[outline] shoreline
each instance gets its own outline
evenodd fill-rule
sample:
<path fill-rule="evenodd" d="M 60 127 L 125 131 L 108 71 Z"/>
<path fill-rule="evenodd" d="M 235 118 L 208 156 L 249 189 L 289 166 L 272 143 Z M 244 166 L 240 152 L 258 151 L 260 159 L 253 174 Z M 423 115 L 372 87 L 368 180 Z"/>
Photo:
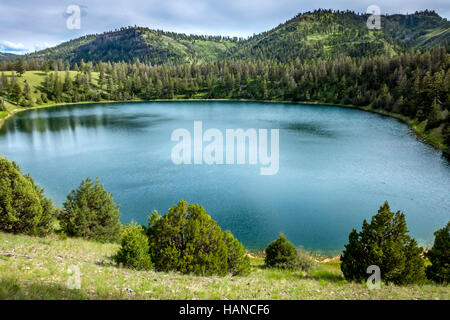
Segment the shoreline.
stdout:
<path fill-rule="evenodd" d="M 71 105 L 93 104 L 114 103 L 145 102 L 227 102 L 245 102 L 266 103 L 289 104 L 306 105 L 325 106 L 329 106 L 343 108 L 355 109 L 380 115 L 396 119 L 407 125 L 421 142 L 425 143 L 435 149 L 440 151 L 444 154 L 448 153 L 443 143 L 433 138 L 417 127 L 417 123 L 414 120 L 400 114 L 374 109 L 368 106 L 364 107 L 317 102 L 291 101 L 267 100 L 235 99 L 160 99 L 150 100 L 134 99 L 136 100 L 119 101 L 113 100 L 91 101 L 82 102 L 62 103 L 34 106 L 36 107 L 18 107 L 10 112 L 6 117 L 0 119 L 0 129 L 2 128 L 5 122 L 16 114 L 25 111 Z"/>

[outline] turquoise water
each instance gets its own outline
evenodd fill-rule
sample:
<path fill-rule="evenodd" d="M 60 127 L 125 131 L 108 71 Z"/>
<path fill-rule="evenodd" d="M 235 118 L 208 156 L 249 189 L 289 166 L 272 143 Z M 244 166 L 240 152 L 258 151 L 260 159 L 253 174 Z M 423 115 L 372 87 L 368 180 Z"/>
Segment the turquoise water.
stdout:
<path fill-rule="evenodd" d="M 386 199 L 393 210 L 404 210 L 411 233 L 422 244 L 430 244 L 435 230 L 445 225 L 450 218 L 450 164 L 439 152 L 417 140 L 408 127 L 394 119 L 353 109 L 325 106 L 232 102 L 146 102 L 140 103 L 95 104 L 57 107 L 23 112 L 8 120 L 0 131 L 0 154 L 19 163 L 23 172 L 29 172 L 59 206 L 63 203 L 67 194 L 80 183 L 82 178 L 97 176 L 121 206 L 122 222 L 128 222 L 132 219 L 145 224 L 149 213 L 156 208 L 162 214 L 180 199 L 202 204 L 223 229 L 230 229 L 247 247 L 255 249 L 264 247 L 282 232 L 295 244 L 309 249 L 330 252 L 342 249 L 352 228 L 361 226 L 363 220 L 371 217 Z M 176 143 L 170 140 L 171 132 L 178 128 L 185 128 L 193 132 L 193 120 L 203 120 L 203 129 L 216 128 L 224 132 L 226 128 L 280 129 L 280 161 L 278 174 L 270 176 L 260 175 L 260 165 L 173 165 L 170 152 Z"/>

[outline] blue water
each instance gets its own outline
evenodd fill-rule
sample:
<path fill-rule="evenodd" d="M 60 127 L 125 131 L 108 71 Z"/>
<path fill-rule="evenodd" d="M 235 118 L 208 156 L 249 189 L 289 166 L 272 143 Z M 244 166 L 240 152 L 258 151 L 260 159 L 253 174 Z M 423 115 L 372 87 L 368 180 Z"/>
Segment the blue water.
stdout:
<path fill-rule="evenodd" d="M 282 231 L 296 245 L 323 252 L 335 252 L 342 249 L 352 228 L 360 228 L 363 219 L 369 219 L 387 199 L 392 209 L 404 211 L 411 234 L 423 245 L 431 244 L 435 230 L 444 226 L 450 218 L 450 164 L 439 152 L 418 140 L 407 126 L 394 119 L 357 110 L 336 107 L 262 103 L 226 102 L 147 102 L 137 103 L 95 104 L 66 106 L 22 112 L 9 119 L 0 131 L 0 155 L 17 162 L 24 172 L 29 172 L 58 205 L 62 205 L 67 194 L 86 177 L 99 178 L 121 206 L 122 222 L 133 220 L 146 225 L 148 214 L 156 208 L 162 215 L 180 199 L 201 204 L 223 229 L 228 229 L 249 248 L 263 248 Z M 174 165 L 171 160 L 171 150 L 176 143 L 170 140 L 171 132 L 178 128 L 185 128 L 193 132 L 193 120 L 202 120 L 204 129 L 217 128 L 225 132 L 226 128 L 280 129 L 280 164 L 278 174 L 271 176 L 260 175 L 260 165 Z"/>

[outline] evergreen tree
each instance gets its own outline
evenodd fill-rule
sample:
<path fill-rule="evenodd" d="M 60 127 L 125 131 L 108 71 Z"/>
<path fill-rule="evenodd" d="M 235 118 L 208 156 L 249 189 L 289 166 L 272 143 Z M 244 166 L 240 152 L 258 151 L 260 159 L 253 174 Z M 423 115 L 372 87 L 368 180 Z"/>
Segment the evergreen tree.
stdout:
<path fill-rule="evenodd" d="M 224 275 L 228 272 L 235 274 L 245 273 L 248 269 L 247 260 L 244 255 L 243 248 L 235 241 L 230 233 L 224 234 L 214 220 L 208 215 L 203 207 L 194 204 L 188 205 L 186 201 L 180 201 L 177 205 L 173 206 L 166 215 L 160 216 L 155 212 L 149 217 L 148 236 L 149 236 L 151 257 L 156 269 L 162 271 L 168 271 L 172 270 L 184 273 L 191 273 L 201 275 Z"/>
<path fill-rule="evenodd" d="M 7 111 L 7 110 L 4 97 L 2 95 L 0 98 L 0 111 Z"/>
<path fill-rule="evenodd" d="M 296 268 L 297 264 L 297 251 L 293 244 L 289 242 L 284 234 L 280 234 L 279 238 L 268 245 L 265 251 L 266 256 L 265 261 L 266 266 L 275 268 L 286 269 L 292 269 Z"/>
<path fill-rule="evenodd" d="M 5 232 L 18 233 L 23 233 L 31 235 L 44 235 L 51 227 L 54 214 L 54 210 L 53 206 L 49 200 L 45 198 L 43 192 L 29 177 L 23 176 L 17 164 L 9 162 L 7 159 L 0 157 L 0 230 Z"/>
<path fill-rule="evenodd" d="M 423 282 L 425 278 L 424 268 L 424 262 L 421 256 L 422 252 L 422 248 L 418 247 L 417 242 L 409 236 L 407 228 L 404 214 L 399 211 L 395 213 L 390 211 L 387 200 L 380 208 L 377 214 L 373 216 L 370 223 L 364 220 L 361 233 L 357 233 L 354 229 L 349 236 L 349 243 L 345 245 L 345 249 L 341 257 L 341 269 L 346 279 L 360 281 L 367 278 L 366 269 L 372 265 L 376 265 L 380 268 L 383 280 L 387 282 L 392 282 L 396 284 L 417 283 Z"/>
<path fill-rule="evenodd" d="M 139 270 L 147 270 L 152 268 L 152 264 L 149 253 L 149 246 L 148 239 L 144 231 L 144 228 L 132 222 L 131 225 L 125 227 L 122 235 L 121 242 L 121 247 L 117 254 L 112 258 L 116 263 Z"/>
<path fill-rule="evenodd" d="M 97 178 L 94 184 L 89 178 L 83 180 L 77 190 L 72 190 L 64 204 L 64 209 L 60 217 L 61 226 L 63 231 L 69 236 L 80 237 L 94 240 L 102 242 L 117 242 L 120 238 L 121 226 L 120 221 L 119 206 L 115 205 L 112 195 L 104 189 Z"/>
<path fill-rule="evenodd" d="M 431 265 L 427 267 L 426 272 L 428 278 L 434 281 L 441 283 L 450 283 L 450 222 L 448 222 L 447 226 L 439 230 L 434 233 L 435 239 L 433 246 L 426 254 L 431 263 Z"/>
<path fill-rule="evenodd" d="M 13 101 L 17 104 L 19 104 L 22 98 L 22 89 L 19 83 L 16 81 L 13 85 L 11 90 L 10 97 L 12 101 Z"/>
<path fill-rule="evenodd" d="M 19 59 L 18 59 L 16 63 L 15 70 L 19 76 L 20 78 L 25 72 L 25 64 L 23 59 L 21 58 Z"/>

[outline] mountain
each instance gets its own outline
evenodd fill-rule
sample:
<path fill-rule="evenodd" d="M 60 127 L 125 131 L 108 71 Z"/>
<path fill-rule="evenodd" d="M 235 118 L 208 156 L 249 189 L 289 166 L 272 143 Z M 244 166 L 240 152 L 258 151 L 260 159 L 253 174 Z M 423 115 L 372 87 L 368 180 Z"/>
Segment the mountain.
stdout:
<path fill-rule="evenodd" d="M 350 57 L 373 56 L 383 54 L 398 54 L 411 48 L 416 49 L 423 49 L 441 45 L 446 46 L 450 43 L 450 22 L 440 17 L 433 11 L 426 11 L 409 15 L 399 15 L 381 16 L 381 30 L 369 30 L 366 25 L 369 15 L 365 14 L 358 14 L 348 11 L 318 10 L 301 14 L 271 30 L 257 35 L 235 48 L 232 56 L 236 58 L 250 58 L 271 59 L 286 62 L 298 58 L 302 59 L 335 57 L 342 54 Z"/>
<path fill-rule="evenodd" d="M 13 59 L 17 57 L 17 55 L 9 53 L 6 53 L 0 52 L 0 61 L 4 60 L 8 60 Z"/>
<path fill-rule="evenodd" d="M 108 32 L 98 35 L 90 35 L 80 38 L 28 55 L 29 58 L 50 59 L 61 59 L 79 63 L 81 60 L 94 62 L 105 61 L 119 62 L 123 60 L 129 62 L 139 59 L 152 64 L 162 64 L 167 63 L 176 64 L 201 61 L 215 61 L 224 57 L 226 52 L 237 44 L 238 40 L 224 37 L 201 36 L 180 34 L 138 27 L 128 27 L 116 31 Z"/>
<path fill-rule="evenodd" d="M 63 43 L 55 47 L 29 54 L 26 58 L 35 58 L 46 60 L 60 59 L 78 63 L 82 60 L 95 62 L 104 61 L 124 61 L 131 62 L 137 59 L 151 64 L 177 64 L 204 61 L 215 61 L 227 58 L 240 59 L 268 59 L 285 62 L 298 58 L 302 60 L 314 58 L 332 58 L 342 54 L 353 57 L 372 56 L 383 54 L 395 55 L 412 49 L 421 50 L 437 46 L 448 46 L 450 42 L 450 22 L 442 18 L 433 11 L 425 11 L 407 15 L 381 15 L 381 30 L 369 30 L 366 25 L 369 15 L 345 11 L 317 10 L 316 11 L 303 13 L 269 31 L 256 35 L 245 40 L 218 36 L 205 36 L 189 35 L 137 27 L 130 27 L 101 34 L 89 35 Z"/>

